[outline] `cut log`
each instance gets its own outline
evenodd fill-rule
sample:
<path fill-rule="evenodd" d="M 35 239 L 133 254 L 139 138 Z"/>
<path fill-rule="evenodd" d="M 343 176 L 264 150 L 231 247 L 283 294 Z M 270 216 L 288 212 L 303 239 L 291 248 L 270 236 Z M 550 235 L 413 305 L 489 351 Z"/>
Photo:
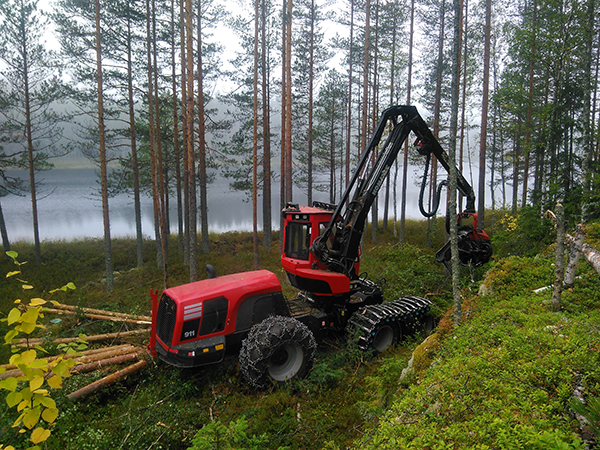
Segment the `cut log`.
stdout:
<path fill-rule="evenodd" d="M 144 368 L 147 364 L 147 360 L 141 360 L 136 363 L 128 367 L 103 378 L 80 389 L 66 396 L 70 399 L 75 400 L 80 399 L 92 394 L 98 390 L 126 377 Z"/>
<path fill-rule="evenodd" d="M 151 316 L 137 315 L 117 312 L 104 310 L 96 309 L 85 307 L 79 307 L 60 303 L 52 306 L 57 309 L 60 309 L 72 311 L 81 311 L 85 313 L 98 314 L 98 315 L 119 317 L 137 320 L 147 321 L 151 322 Z"/>
<path fill-rule="evenodd" d="M 141 352 L 133 346 L 128 344 L 122 346 L 103 348 L 105 349 L 98 349 L 86 354 L 74 357 L 75 362 L 79 365 L 83 365 L 97 361 L 129 354 L 138 354 Z M 11 377 L 17 377 L 24 374 L 15 366 L 11 364 L 2 365 L 2 367 L 8 370 L 0 375 L 0 380 L 1 380 Z M 54 357 L 44 358 L 50 362 L 64 355 L 52 356 Z"/>
<path fill-rule="evenodd" d="M 85 336 L 85 342 L 96 342 L 108 340 L 114 340 L 130 336 L 140 335 L 149 333 L 150 329 L 139 329 L 141 330 L 136 330 L 95 335 L 89 336 Z M 39 338 L 33 339 L 18 339 L 15 343 L 11 344 L 13 348 L 18 348 L 43 344 L 46 340 Z M 49 344 L 61 344 L 75 342 L 81 338 L 78 337 L 71 338 L 61 338 L 50 341 Z"/>
<path fill-rule="evenodd" d="M 75 366 L 70 369 L 71 373 L 75 374 L 91 372 L 113 364 L 121 364 L 126 362 L 130 362 L 138 360 L 140 356 L 138 352 L 136 352 L 110 358 L 103 359 L 85 364 Z"/>
<path fill-rule="evenodd" d="M 587 243 L 583 243 L 581 250 L 582 254 L 585 258 L 588 263 L 594 268 L 600 276 L 600 252 L 596 249 Z M 566 239 L 568 243 L 574 242 L 575 238 L 572 236 L 567 234 Z"/>
<path fill-rule="evenodd" d="M 110 321 L 117 322 L 121 322 L 133 324 L 144 325 L 151 325 L 151 320 L 140 320 L 131 318 L 101 314 L 89 313 L 84 312 L 83 316 L 93 319 Z M 66 315 L 78 315 L 79 313 L 74 310 L 70 310 L 53 308 L 49 308 L 43 307 L 42 312 L 46 313 L 50 313 Z"/>

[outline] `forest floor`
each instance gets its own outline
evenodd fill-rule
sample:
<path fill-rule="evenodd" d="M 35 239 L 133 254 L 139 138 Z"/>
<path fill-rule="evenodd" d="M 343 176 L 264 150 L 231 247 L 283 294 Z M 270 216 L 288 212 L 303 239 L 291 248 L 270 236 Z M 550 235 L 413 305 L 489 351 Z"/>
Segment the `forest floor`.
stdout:
<path fill-rule="evenodd" d="M 48 448 L 78 449 L 155 449 L 266 448 L 273 449 L 412 448 L 416 449 L 477 448 L 583 449 L 579 424 L 572 414 L 571 396 L 577 387 L 587 399 L 600 395 L 600 278 L 582 261 L 579 268 L 581 278 L 564 294 L 561 311 L 553 312 L 549 292 L 533 294 L 532 289 L 553 284 L 552 227 L 545 223 L 533 229 L 527 214 L 494 218 L 494 261 L 474 271 L 463 271 L 463 321 L 459 327 L 452 326 L 449 278 L 432 256 L 443 243 L 443 220 L 438 220 L 429 234 L 425 222 L 410 222 L 407 227 L 407 244 L 398 244 L 390 231 L 381 233 L 374 244 L 366 232 L 361 269 L 387 280 L 385 298 L 391 300 L 403 295 L 420 295 L 431 299 L 440 322 L 437 332 L 420 345 L 425 336 L 411 337 L 381 355 L 363 353 L 346 344 L 342 338 L 332 337 L 320 345 L 314 369 L 304 381 L 259 392 L 244 384 L 235 357 L 226 358 L 223 364 L 197 369 L 179 369 L 153 361 L 145 369 L 82 400 L 70 401 L 65 395 L 105 375 L 101 371 L 70 377 L 53 395 L 60 413 L 48 442 Z M 102 277 L 104 265 L 102 240 L 42 243 L 42 267 L 35 267 L 32 246 L 18 242 L 14 247 L 21 261 L 30 261 L 23 269 L 23 277 L 33 286 L 32 295 L 46 298 L 50 290 L 73 281 L 77 290 L 55 294 L 55 300 L 68 304 L 145 315 L 150 314 L 150 289 L 160 289 L 164 279 L 156 265 L 154 242 L 144 242 L 146 265 L 135 269 L 135 244 L 132 239 L 113 240 L 113 264 L 118 273 L 114 293 L 107 294 Z M 198 268 L 211 263 L 219 275 L 253 269 L 251 233 L 228 233 L 211 236 L 211 253 L 199 256 Z M 45 337 L 88 335 L 124 330 L 124 325 L 77 316 L 65 317 L 41 331 Z M 295 295 L 279 265 L 279 242 L 275 241 L 270 249 L 261 249 L 260 266 L 277 274 L 288 297 Z M 0 419 L 0 443 L 24 449 L 23 439 L 10 429 L 16 417 L 8 408 Z M 169 263 L 169 284 L 176 285 L 189 281 L 173 238 Z M 7 280 L 0 284 L 0 314 L 7 314 L 14 300 L 24 296 L 18 284 Z M 600 227 L 591 227 L 590 244 L 599 246 Z M 414 370 L 402 376 L 415 349 Z M 0 352 L 0 363 L 7 361 L 11 352 L 5 346 Z M 0 267 L 5 273 L 14 270 L 10 261 L 2 260 Z M 599 411 L 584 411 L 594 420 Z M 485 295 L 479 295 L 480 285 L 485 285 Z M 140 337 L 131 343 L 145 345 Z M 3 322 L 0 331 L 4 335 L 7 329 Z"/>

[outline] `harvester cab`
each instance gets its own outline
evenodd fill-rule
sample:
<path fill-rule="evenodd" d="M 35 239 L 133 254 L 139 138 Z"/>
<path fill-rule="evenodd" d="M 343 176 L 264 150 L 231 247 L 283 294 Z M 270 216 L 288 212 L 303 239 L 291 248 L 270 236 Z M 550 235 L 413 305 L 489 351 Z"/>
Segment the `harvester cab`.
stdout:
<path fill-rule="evenodd" d="M 291 285 L 301 291 L 295 299 L 285 299 L 277 275 L 264 270 L 214 277 L 214 272 L 205 280 L 165 290 L 161 295 L 153 291 L 153 322 L 148 352 L 175 366 L 193 367 L 220 362 L 226 353 L 238 352 L 241 372 L 251 385 L 262 388 L 270 383 L 282 383 L 305 376 L 312 366 L 317 340 L 330 333 L 346 334 L 362 350 L 384 351 L 404 335 L 432 327 L 431 300 L 410 296 L 384 302 L 382 280 L 372 281 L 360 272 L 360 249 L 367 216 L 386 177 L 410 133 L 417 135 L 415 147 L 420 154 L 427 157 L 427 167 L 433 154 L 448 172 L 451 164 L 447 155 L 413 106 L 394 106 L 385 110 L 357 167 L 337 205 L 316 202 L 311 207 L 288 203 L 282 211 L 284 222 L 281 263 Z M 484 230 L 478 230 L 474 191 L 459 171 L 456 188 L 466 197 L 466 209 L 458 215 L 460 260 L 464 264 L 480 265 L 488 261 L 491 255 L 490 240 Z M 437 260 L 446 264 L 450 259 L 450 247 L 447 243 L 436 255 Z M 421 210 L 427 217 L 436 213 L 441 188 L 446 185 L 443 181 L 437 189 L 438 196 L 434 211 L 423 212 L 423 188 L 420 197 Z"/>

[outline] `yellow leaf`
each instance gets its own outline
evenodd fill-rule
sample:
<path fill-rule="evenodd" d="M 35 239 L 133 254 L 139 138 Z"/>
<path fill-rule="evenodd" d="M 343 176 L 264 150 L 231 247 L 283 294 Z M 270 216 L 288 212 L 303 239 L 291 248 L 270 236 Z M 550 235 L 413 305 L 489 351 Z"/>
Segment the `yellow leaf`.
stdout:
<path fill-rule="evenodd" d="M 12 276 L 20 274 L 20 271 L 11 271 L 6 274 L 6 278 L 12 277 Z"/>
<path fill-rule="evenodd" d="M 13 329 L 14 330 L 10 330 L 5 336 L 5 342 L 6 344 L 10 344 L 14 338 L 18 335 L 18 331 Z"/>
<path fill-rule="evenodd" d="M 32 298 L 30 302 L 30 306 L 36 307 L 37 306 L 43 305 L 47 303 L 47 301 L 41 298 Z"/>
<path fill-rule="evenodd" d="M 20 330 L 26 334 L 31 334 L 35 329 L 37 324 L 33 323 L 24 322 L 24 324 L 23 322 L 19 328 Z"/>
<path fill-rule="evenodd" d="M 16 390 L 17 386 L 18 383 L 16 378 L 10 377 L 11 378 L 7 378 L 4 380 L 0 381 L 0 389 L 4 389 L 13 392 Z"/>
<path fill-rule="evenodd" d="M 23 284 L 25 285 L 22 285 L 22 289 L 26 290 L 30 290 L 33 289 L 33 286 L 27 284 Z"/>
<path fill-rule="evenodd" d="M 31 406 L 31 402 L 29 400 L 25 399 L 26 400 L 21 401 L 17 407 L 17 411 L 20 412 L 27 408 Z"/>
<path fill-rule="evenodd" d="M 39 399 L 39 400 L 41 404 L 47 408 L 56 409 L 56 405 L 55 401 L 52 398 L 45 396 Z"/>
<path fill-rule="evenodd" d="M 21 312 L 16 308 L 12 308 L 8 315 L 8 325 L 11 325 L 16 322 L 21 318 Z"/>
<path fill-rule="evenodd" d="M 47 380 L 49 386 L 56 389 L 60 389 L 62 386 L 62 377 L 56 375 L 51 377 Z"/>
<path fill-rule="evenodd" d="M 69 370 L 69 366 L 63 361 L 60 361 L 52 370 L 53 373 L 59 376 L 64 376 L 66 372 L 70 371 Z"/>
<path fill-rule="evenodd" d="M 14 301 L 14 304 L 19 304 L 23 301 L 20 299 L 18 299 Z"/>
<path fill-rule="evenodd" d="M 48 360 L 46 359 L 37 359 L 31 363 L 30 366 L 33 369 L 39 369 L 46 370 L 48 365 Z"/>
<path fill-rule="evenodd" d="M 11 408 L 15 406 L 21 402 L 22 398 L 22 394 L 19 392 L 11 392 L 6 396 L 6 401 L 9 407 Z"/>
<path fill-rule="evenodd" d="M 32 349 L 21 353 L 20 357 L 16 359 L 13 363 L 13 364 L 18 365 L 23 365 L 30 366 L 36 358 L 37 354 L 36 350 Z"/>
<path fill-rule="evenodd" d="M 44 379 L 42 376 L 37 376 L 30 380 L 30 390 L 33 392 L 37 390 L 43 385 Z"/>
<path fill-rule="evenodd" d="M 56 408 L 47 408 L 49 409 L 45 409 L 42 413 L 42 416 L 43 420 L 50 424 L 54 423 L 58 415 L 58 409 Z"/>
<path fill-rule="evenodd" d="M 41 427 L 37 427 L 32 433 L 30 439 L 34 444 L 37 444 L 43 442 L 47 440 L 51 433 L 50 431 Z"/>
<path fill-rule="evenodd" d="M 23 417 L 23 423 L 27 428 L 32 429 L 39 421 L 41 413 L 41 409 L 39 407 L 28 410 Z"/>

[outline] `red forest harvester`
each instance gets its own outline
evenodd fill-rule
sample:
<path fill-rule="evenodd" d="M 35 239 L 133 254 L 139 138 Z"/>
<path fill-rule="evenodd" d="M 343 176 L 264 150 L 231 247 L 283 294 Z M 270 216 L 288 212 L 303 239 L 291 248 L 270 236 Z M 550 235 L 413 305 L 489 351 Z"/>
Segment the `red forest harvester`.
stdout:
<path fill-rule="evenodd" d="M 194 367 L 222 361 L 225 354 L 239 352 L 240 370 L 249 383 L 261 388 L 272 382 L 281 383 L 305 376 L 312 367 L 317 341 L 330 333 L 348 333 L 361 349 L 383 351 L 399 338 L 431 323 L 429 300 L 414 296 L 383 302 L 382 286 L 360 275 L 360 244 L 367 216 L 381 186 L 410 132 L 416 135 L 415 147 L 429 161 L 432 153 L 449 172 L 448 156 L 413 106 L 394 106 L 385 111 L 354 174 L 337 206 L 316 202 L 311 208 L 289 203 L 282 213 L 284 218 L 284 243 L 281 262 L 291 284 L 302 292 L 294 300 L 285 300 L 276 274 L 262 270 L 215 277 L 214 270 L 209 270 L 209 279 L 167 289 L 159 297 L 157 291 L 153 292 L 152 325 L 149 352 L 170 364 L 182 367 Z M 488 261 L 492 252 L 489 238 L 484 230 L 478 230 L 474 206 L 475 198 L 472 188 L 459 172 L 458 189 L 466 198 L 466 210 L 459 214 L 459 255 L 462 264 L 478 266 Z M 450 258 L 450 249 L 447 243 L 436 255 L 437 261 L 447 264 Z M 426 216 L 435 215 L 439 202 L 440 185 L 433 211 L 427 213 L 422 206 L 424 185 L 419 200 L 421 211 Z M 388 126 L 390 130 L 379 154 L 375 153 Z"/>

